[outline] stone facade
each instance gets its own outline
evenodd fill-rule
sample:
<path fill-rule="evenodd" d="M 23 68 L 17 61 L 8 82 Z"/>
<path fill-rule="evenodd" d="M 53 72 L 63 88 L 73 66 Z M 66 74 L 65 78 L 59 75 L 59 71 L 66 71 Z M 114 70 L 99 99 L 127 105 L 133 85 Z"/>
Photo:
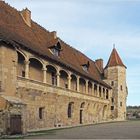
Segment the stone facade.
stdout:
<path fill-rule="evenodd" d="M 73 126 L 81 124 L 89 124 L 112 120 L 112 115 L 114 119 L 124 120 L 126 111 L 126 85 L 125 68 L 120 67 L 118 66 L 105 69 L 106 84 L 107 83 L 111 85 L 111 81 L 114 81 L 113 90 L 107 88 L 90 80 L 91 84 L 90 84 L 88 79 L 75 74 L 70 71 L 50 62 L 37 57 L 34 55 L 24 50 L 20 50 L 11 48 L 3 44 L 0 48 L 1 64 L 1 74 L 3 94 L 7 96 L 13 96 L 17 98 L 22 100 L 22 102 L 17 103 L 9 99 L 8 101 L 8 105 L 3 106 L 3 111 L 9 111 L 8 115 L 14 114 L 22 116 L 22 126 L 21 128 L 23 133 L 30 131 L 41 130 L 56 127 Z M 57 85 L 52 85 L 50 81 L 52 80 L 50 73 L 50 70 L 54 70 L 51 68 L 56 68 L 57 78 Z M 84 78 L 82 79 L 85 80 L 85 84 L 81 83 L 78 88 L 72 89 L 70 88 L 76 83 L 80 84 L 80 78 Z M 4 133 L 8 132 L 10 128 L 9 124 L 3 128 Z M 33 62 L 42 64 L 42 68 L 34 67 L 37 65 L 30 64 Z M 70 103 L 72 103 L 71 112 L 70 116 L 68 116 L 68 107 Z M 112 98 L 114 98 L 114 111 L 111 111 L 112 102 L 111 101 Z M 76 79 L 79 79 L 72 83 L 72 75 L 75 75 Z M 42 117 L 40 119 L 39 112 L 40 108 Z M 64 83 L 68 83 L 68 87 L 64 87 Z M 97 91 L 94 88 L 95 83 L 97 87 Z M 10 116 L 6 119 L 10 121 Z M 67 73 L 67 77 L 65 77 L 65 73 Z M 5 103 L 1 102 L 1 106 Z M 120 102 L 122 102 L 122 106 L 120 106 Z M 65 72 L 61 73 L 62 69 Z M 22 74 L 25 70 L 25 72 L 22 76 Z M 34 60 L 31 61 L 32 57 Z M 123 90 L 120 89 L 123 88 Z"/>
<path fill-rule="evenodd" d="M 55 127 L 70 126 L 82 124 L 86 124 L 95 123 L 108 120 L 110 117 L 110 98 L 112 90 L 91 81 L 91 87 L 86 84 L 81 83 L 81 85 L 76 90 L 72 89 L 70 85 L 75 84 L 68 80 L 71 78 L 66 78 L 62 75 L 58 74 L 59 80 L 56 85 L 50 84 L 50 76 L 47 72 L 47 67 L 44 75 L 44 69 L 40 69 L 33 67 L 31 68 L 29 62 L 25 62 L 31 58 L 35 58 L 33 60 L 41 63 L 42 61 L 45 66 L 50 63 L 37 57 L 30 53 L 23 50 L 15 50 L 5 45 L 1 45 L 0 49 L 1 57 L 1 62 L 2 86 L 3 92 L 1 92 L 2 95 L 15 97 L 22 100 L 22 102 L 16 103 L 11 98 L 7 99 L 9 106 L 6 102 L 4 107 L 0 107 L 4 110 L 9 110 L 9 114 L 22 115 L 23 124 L 24 128 L 22 128 L 25 132 L 33 130 L 37 130 Z M 69 103 L 73 103 L 73 109 L 72 107 L 71 117 L 68 118 L 68 107 Z M 54 68 L 57 68 L 57 73 L 63 71 L 61 70 L 65 70 L 59 66 L 51 63 L 51 68 L 54 65 Z M 21 54 L 25 54 L 26 57 L 22 64 L 21 60 Z M 74 83 L 80 83 L 80 78 L 86 79 L 82 77 L 75 75 L 78 80 Z M 39 108 L 42 108 L 42 116 L 41 120 L 39 117 Z M 20 74 L 20 70 L 24 70 L 25 69 L 25 77 Z M 71 71 L 65 69 L 66 73 L 71 74 L 69 77 L 75 73 L 69 72 Z M 64 81 L 69 83 L 68 87 L 64 87 Z M 97 84 L 97 91 L 93 88 L 94 84 Z M 99 95 L 99 87 L 101 87 L 101 95 Z M 1 101 L 1 106 L 4 105 Z M 40 79 L 36 76 L 39 75 Z M 46 80 L 43 80 L 45 76 Z M 103 94 L 103 89 L 105 90 Z M 7 127 L 10 129 L 8 126 L 4 126 Z M 32 72 L 31 74 L 30 69 Z M 32 76 L 32 78 L 29 77 Z"/>
<path fill-rule="evenodd" d="M 22 25 L 19 31 L 15 33 L 18 41 L 5 41 L 5 39 L 0 39 L 0 134 L 13 134 L 26 133 L 32 131 L 44 130 L 46 129 L 86 124 L 90 124 L 114 120 L 124 120 L 126 116 L 126 99 L 127 95 L 126 80 L 126 69 L 118 55 L 114 50 L 105 69 L 103 67 L 103 60 L 101 59 L 96 60 L 95 62 L 86 57 L 76 50 L 71 48 L 62 41 L 58 39 L 55 32 L 48 32 L 33 22 L 30 18 L 31 13 L 27 8 L 19 14 L 16 10 L 8 7 L 5 3 L 0 1 L 1 7 L 7 7 L 8 11 L 13 10 L 18 20 Z M 42 56 L 40 46 L 42 46 L 44 41 L 44 37 L 51 40 L 54 39 L 51 44 L 44 42 L 46 48 L 44 50 L 46 54 Z M 30 40 L 31 35 L 34 30 L 33 35 L 37 32 L 36 36 L 39 34 L 38 38 L 39 42 L 34 43 L 37 37 Z M 28 40 L 23 34 L 19 35 L 16 35 L 21 31 L 26 34 L 28 30 L 30 32 L 26 35 L 30 34 Z M 78 63 L 74 59 L 80 57 L 83 61 Z M 75 61 L 76 64 L 66 64 L 67 61 Z M 66 58 L 71 53 L 75 58 Z M 46 47 L 46 43 L 50 44 L 48 48 Z M 59 57 L 59 51 L 63 51 Z M 60 49 L 62 44 L 64 50 Z M 24 26 L 27 30 L 22 30 Z M 0 34 L 4 35 L 4 31 Z M 22 45 L 18 43 L 22 41 Z M 39 52 L 37 54 L 37 47 Z M 25 20 L 29 20 L 26 23 Z M 33 29 L 31 29 L 33 23 Z M 6 27 L 1 29 L 7 29 Z M 65 58 L 67 59 L 65 63 Z M 35 48 L 31 48 L 35 46 Z"/>

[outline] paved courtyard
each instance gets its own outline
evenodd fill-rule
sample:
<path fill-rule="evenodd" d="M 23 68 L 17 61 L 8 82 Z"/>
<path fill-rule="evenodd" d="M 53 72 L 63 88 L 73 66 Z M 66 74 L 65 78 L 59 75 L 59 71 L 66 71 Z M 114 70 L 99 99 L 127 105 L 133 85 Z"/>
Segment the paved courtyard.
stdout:
<path fill-rule="evenodd" d="M 127 121 L 127 122 L 109 123 L 94 125 L 85 126 L 72 128 L 57 130 L 52 130 L 45 133 L 47 134 L 36 136 L 30 136 L 25 138 L 31 139 L 29 138 L 36 139 L 140 139 L 140 121 Z"/>

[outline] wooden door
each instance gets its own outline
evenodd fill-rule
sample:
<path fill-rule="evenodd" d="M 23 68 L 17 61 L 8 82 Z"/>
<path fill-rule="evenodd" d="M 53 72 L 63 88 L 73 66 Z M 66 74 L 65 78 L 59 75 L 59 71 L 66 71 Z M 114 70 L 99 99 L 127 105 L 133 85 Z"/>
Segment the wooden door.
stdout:
<path fill-rule="evenodd" d="M 10 118 L 10 133 L 11 135 L 16 134 L 21 134 L 22 133 L 21 124 L 21 115 L 11 115 Z"/>

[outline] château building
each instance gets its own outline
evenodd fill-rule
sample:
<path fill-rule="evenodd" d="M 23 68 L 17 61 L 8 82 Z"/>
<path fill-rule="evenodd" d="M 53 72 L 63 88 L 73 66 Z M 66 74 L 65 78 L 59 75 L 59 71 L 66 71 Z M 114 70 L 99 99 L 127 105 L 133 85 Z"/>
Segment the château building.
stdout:
<path fill-rule="evenodd" d="M 126 116 L 126 99 L 127 95 L 126 76 L 126 67 L 123 63 L 115 48 L 113 49 L 108 62 L 105 68 L 103 66 L 103 60 L 99 59 L 94 61 L 90 59 L 85 55 L 79 51 L 65 43 L 65 42 L 58 37 L 55 31 L 51 32 L 43 28 L 31 19 L 31 13 L 27 8 L 19 11 L 9 5 L 3 1 L 0 1 L 0 133 L 5 134 L 15 134 L 47 129 L 52 128 L 90 124 L 115 120 L 125 120 Z"/>

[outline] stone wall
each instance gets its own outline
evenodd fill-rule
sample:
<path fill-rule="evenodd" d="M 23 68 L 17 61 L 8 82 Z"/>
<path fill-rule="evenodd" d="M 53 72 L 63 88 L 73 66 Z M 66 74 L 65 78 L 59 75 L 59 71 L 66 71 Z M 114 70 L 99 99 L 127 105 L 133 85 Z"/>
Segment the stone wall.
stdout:
<path fill-rule="evenodd" d="M 90 95 L 84 95 L 80 93 L 74 92 L 67 89 L 65 90 L 61 88 L 57 88 L 46 84 L 41 84 L 38 82 L 34 82 L 31 80 L 24 79 L 19 77 L 18 80 L 18 85 L 17 94 L 16 96 L 22 99 L 26 104 L 26 117 L 25 121 L 28 131 L 33 130 L 37 130 L 45 128 L 51 128 L 59 126 L 68 126 L 79 125 L 80 123 L 80 111 L 82 108 L 82 117 L 83 115 L 82 120 L 83 124 L 86 124 L 104 121 L 108 119 L 109 119 L 109 109 L 110 108 L 106 108 L 105 112 L 105 117 L 103 117 L 103 110 L 105 105 L 108 107 L 109 105 L 109 100 L 106 100 L 94 97 Z M 74 107 L 72 113 L 72 117 L 68 119 L 68 103 L 73 102 Z M 44 108 L 43 117 L 44 115 L 43 119 L 39 119 L 39 112 L 38 112 L 40 107 Z M 81 103 L 84 103 L 84 105 L 81 109 Z"/>

